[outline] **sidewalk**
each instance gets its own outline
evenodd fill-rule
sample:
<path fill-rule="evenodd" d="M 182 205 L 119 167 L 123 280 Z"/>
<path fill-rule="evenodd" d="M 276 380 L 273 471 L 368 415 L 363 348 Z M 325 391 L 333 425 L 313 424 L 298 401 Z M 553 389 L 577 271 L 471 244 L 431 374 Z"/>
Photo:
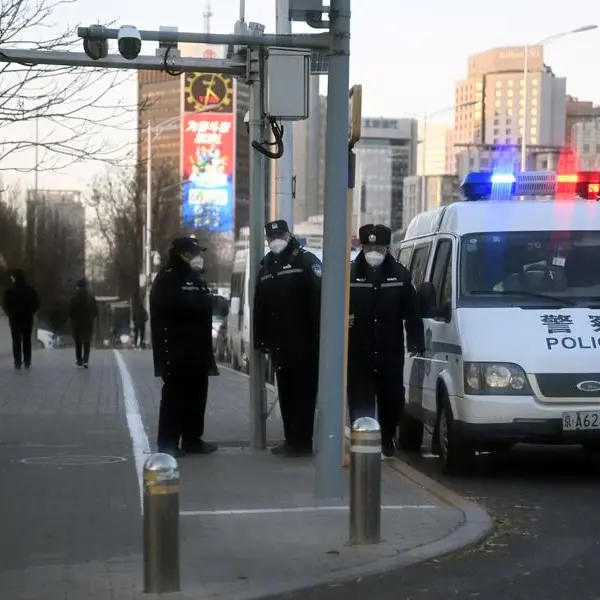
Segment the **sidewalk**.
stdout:
<path fill-rule="evenodd" d="M 143 594 L 139 481 L 130 427 L 141 416 L 153 449 L 160 384 L 152 376 L 150 352 L 122 351 L 125 369 L 112 351 L 94 351 L 89 372 L 75 369 L 70 351 L 53 350 L 35 352 L 32 372 L 15 372 L 8 361 L 0 359 L 0 472 L 2 476 L 2 508 L 0 512 L 0 589 L 7 600 L 154 600 L 155 596 Z M 313 497 L 313 459 L 287 459 L 248 449 L 247 378 L 223 369 L 220 377 L 211 379 L 206 438 L 222 443 L 219 453 L 208 456 L 192 456 L 181 458 L 181 549 L 182 593 L 168 596 L 174 600 L 240 600 L 260 598 L 298 588 L 365 575 L 434 556 L 480 539 L 489 529 L 489 519 L 472 506 L 450 499 L 437 489 L 427 490 L 427 482 L 411 475 L 395 460 L 384 464 L 382 532 L 385 541 L 377 547 L 348 548 L 347 498 L 317 503 Z M 282 427 L 274 411 L 269 423 L 269 440 L 279 441 Z M 134 397 L 124 398 L 130 376 Z"/>

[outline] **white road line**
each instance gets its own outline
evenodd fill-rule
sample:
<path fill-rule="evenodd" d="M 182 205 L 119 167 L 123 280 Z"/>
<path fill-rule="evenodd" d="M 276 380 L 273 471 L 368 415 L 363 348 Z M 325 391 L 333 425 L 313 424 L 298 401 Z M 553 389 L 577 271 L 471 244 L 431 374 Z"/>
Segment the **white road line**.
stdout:
<path fill-rule="evenodd" d="M 123 393 L 123 397 L 126 414 L 126 419 L 132 443 L 132 447 L 136 468 L 138 480 L 140 499 L 140 506 L 143 515 L 143 469 L 146 458 L 151 452 L 149 441 L 144 426 L 141 416 L 133 382 L 131 375 L 121 352 L 115 349 L 114 351 L 121 378 Z"/>
<path fill-rule="evenodd" d="M 316 506 L 312 507 L 275 508 L 255 509 L 210 510 L 188 511 L 180 511 L 180 516 L 223 516 L 275 514 L 297 513 L 318 512 L 330 512 L 349 511 L 349 506 Z M 423 510 L 438 509 L 441 507 L 434 505 L 384 505 L 380 508 L 384 510 Z"/>

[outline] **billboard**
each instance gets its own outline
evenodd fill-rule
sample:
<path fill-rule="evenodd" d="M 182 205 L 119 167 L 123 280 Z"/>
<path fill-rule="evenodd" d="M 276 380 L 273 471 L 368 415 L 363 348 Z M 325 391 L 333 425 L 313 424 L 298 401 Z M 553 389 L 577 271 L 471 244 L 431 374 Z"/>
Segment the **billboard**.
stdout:
<path fill-rule="evenodd" d="M 204 112 L 194 113 L 188 112 L 183 114 L 182 141 L 183 152 L 182 219 L 184 226 L 222 233 L 234 231 L 235 131 L 235 115 L 231 112 Z"/>

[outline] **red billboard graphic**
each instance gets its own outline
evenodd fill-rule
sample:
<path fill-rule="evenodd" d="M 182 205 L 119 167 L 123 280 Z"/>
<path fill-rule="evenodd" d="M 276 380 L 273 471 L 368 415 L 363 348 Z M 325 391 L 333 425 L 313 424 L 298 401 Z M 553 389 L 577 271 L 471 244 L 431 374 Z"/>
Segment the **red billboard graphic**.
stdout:
<path fill-rule="evenodd" d="M 185 225 L 220 232 L 233 232 L 234 218 L 235 129 L 234 124 L 234 113 L 206 113 L 184 113 L 182 123 L 183 153 L 183 220 Z"/>

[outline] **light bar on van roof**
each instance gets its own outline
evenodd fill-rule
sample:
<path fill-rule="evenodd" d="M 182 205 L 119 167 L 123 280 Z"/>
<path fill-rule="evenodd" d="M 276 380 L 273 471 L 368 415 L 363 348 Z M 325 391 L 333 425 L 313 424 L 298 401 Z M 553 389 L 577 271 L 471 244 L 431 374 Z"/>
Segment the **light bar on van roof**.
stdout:
<path fill-rule="evenodd" d="M 579 197 L 589 200 L 600 200 L 600 171 L 591 171 L 571 173 L 558 173 L 551 171 L 521 172 L 516 174 L 508 173 L 496 173 L 489 171 L 475 171 L 467 174 L 460 188 L 466 201 L 496 200 L 505 200 L 520 196 L 558 196 L 562 194 Z"/>

